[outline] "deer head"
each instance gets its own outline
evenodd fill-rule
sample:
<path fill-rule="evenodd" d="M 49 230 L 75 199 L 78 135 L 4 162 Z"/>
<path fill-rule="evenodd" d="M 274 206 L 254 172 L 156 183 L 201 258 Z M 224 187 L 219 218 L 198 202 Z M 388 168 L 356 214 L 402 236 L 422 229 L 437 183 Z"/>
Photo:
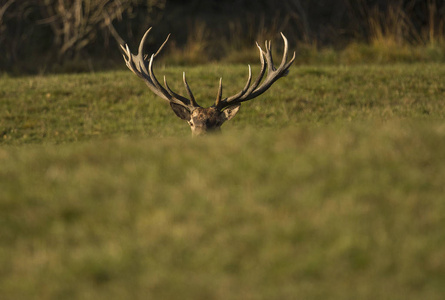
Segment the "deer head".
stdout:
<path fill-rule="evenodd" d="M 139 77 L 144 80 L 148 87 L 158 96 L 168 101 L 175 114 L 180 118 L 188 122 L 194 136 L 204 134 L 208 132 L 220 131 L 220 127 L 224 122 L 233 118 L 239 110 L 241 103 L 256 98 L 270 88 L 275 81 L 288 74 L 288 70 L 295 58 L 295 51 L 291 60 L 287 61 L 288 51 L 288 42 L 285 36 L 281 33 L 284 43 L 284 51 L 281 63 L 276 69 L 273 63 L 270 40 L 265 42 L 265 51 L 257 44 L 260 56 L 261 69 L 255 81 L 252 84 L 252 74 L 250 64 L 248 67 L 248 79 L 243 89 L 236 94 L 223 99 L 222 94 L 222 77 L 220 80 L 217 96 L 214 105 L 207 108 L 203 108 L 197 103 L 187 82 L 185 72 L 183 74 L 183 80 L 188 97 L 183 96 L 172 91 L 168 84 L 164 75 L 164 86 L 161 85 L 155 76 L 153 69 L 154 58 L 158 55 L 168 41 L 169 35 L 160 47 L 157 52 L 149 56 L 144 54 L 144 47 L 145 41 L 151 29 L 150 27 L 144 35 L 140 43 L 137 55 L 132 54 L 127 44 L 121 46 L 124 53 L 124 59 L 128 68 Z"/>

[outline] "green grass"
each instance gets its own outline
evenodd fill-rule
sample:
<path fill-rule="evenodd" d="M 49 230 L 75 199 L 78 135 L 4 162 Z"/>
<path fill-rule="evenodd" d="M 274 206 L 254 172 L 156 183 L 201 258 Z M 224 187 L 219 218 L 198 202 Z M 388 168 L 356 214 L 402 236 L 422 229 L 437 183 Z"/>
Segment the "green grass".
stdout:
<path fill-rule="evenodd" d="M 30 143 L 62 143 L 125 135 L 142 137 L 189 136 L 188 125 L 174 116 L 168 104 L 155 97 L 142 81 L 128 71 L 106 73 L 26 77 L 18 78 L 3 76 L 0 83 L 0 98 L 2 105 L 0 112 L 0 142 L 4 144 L 20 145 Z M 298 124 L 326 124 L 368 120 L 384 121 L 396 118 L 439 119 L 444 118 L 445 69 L 443 64 L 414 64 L 410 65 L 327 67 L 294 67 L 288 77 L 281 80 L 269 91 L 259 99 L 246 103 L 234 120 L 223 126 L 229 130 L 248 127 L 252 129 L 289 127 Z M 235 94 L 243 87 L 247 76 L 247 66 L 209 66 L 159 69 L 159 77 L 165 73 L 171 85 L 178 91 L 183 91 L 181 71 L 187 70 L 188 79 L 197 99 L 204 106 L 213 104 L 216 95 L 219 76 L 223 77 L 225 95 Z"/>
<path fill-rule="evenodd" d="M 5 76 L 0 79 L 0 128 L 2 135 L 0 153 L 0 289 L 1 299 L 443 299 L 445 295 L 445 131 L 445 66 L 438 64 L 331 67 L 294 67 L 288 77 L 277 82 L 264 97 L 245 104 L 235 118 L 223 126 L 223 133 L 193 140 L 187 125 L 174 116 L 167 104 L 153 97 L 143 83 L 128 71 L 90 74 L 14 78 Z M 223 75 L 226 94 L 234 93 L 245 84 L 246 66 L 210 66 L 188 67 L 188 78 L 196 97 L 205 105 L 213 103 L 219 75 Z M 167 74 L 172 86 L 180 90 L 181 68 L 166 68 L 157 72 Z"/>

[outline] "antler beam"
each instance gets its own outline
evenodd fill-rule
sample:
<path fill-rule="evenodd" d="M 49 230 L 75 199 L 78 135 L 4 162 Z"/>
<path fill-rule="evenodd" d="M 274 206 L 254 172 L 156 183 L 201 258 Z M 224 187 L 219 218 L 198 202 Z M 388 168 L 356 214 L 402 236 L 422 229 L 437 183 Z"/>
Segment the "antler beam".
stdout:
<path fill-rule="evenodd" d="M 160 84 L 155 75 L 153 69 L 154 58 L 159 54 L 167 42 L 171 34 L 169 34 L 166 39 L 156 52 L 150 56 L 149 60 L 147 61 L 148 56 L 144 54 L 144 45 L 147 37 L 152 28 L 150 27 L 145 33 L 139 45 L 137 55 L 132 54 L 127 44 L 120 46 L 124 53 L 123 57 L 128 68 L 139 77 L 143 79 L 147 85 L 155 94 L 171 103 L 177 104 L 185 108 L 190 111 L 200 106 L 197 103 L 186 80 L 185 72 L 183 75 L 183 81 L 190 99 L 183 96 L 172 91 L 168 85 L 164 75 L 164 82 L 165 88 Z"/>

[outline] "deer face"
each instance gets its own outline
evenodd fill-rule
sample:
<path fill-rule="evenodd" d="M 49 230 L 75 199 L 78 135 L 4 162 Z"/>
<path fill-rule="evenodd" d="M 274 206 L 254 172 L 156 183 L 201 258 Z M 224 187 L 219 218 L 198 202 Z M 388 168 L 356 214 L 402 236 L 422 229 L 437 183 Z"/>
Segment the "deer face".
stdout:
<path fill-rule="evenodd" d="M 239 110 L 240 105 L 236 105 L 229 107 L 222 111 L 220 111 L 214 106 L 208 108 L 204 108 L 200 107 L 196 108 L 191 112 L 182 106 L 181 105 L 171 104 L 171 106 L 176 115 L 182 119 L 187 121 L 190 126 L 193 136 L 203 135 L 210 132 L 216 132 L 220 131 L 220 127 L 224 122 L 233 118 Z"/>

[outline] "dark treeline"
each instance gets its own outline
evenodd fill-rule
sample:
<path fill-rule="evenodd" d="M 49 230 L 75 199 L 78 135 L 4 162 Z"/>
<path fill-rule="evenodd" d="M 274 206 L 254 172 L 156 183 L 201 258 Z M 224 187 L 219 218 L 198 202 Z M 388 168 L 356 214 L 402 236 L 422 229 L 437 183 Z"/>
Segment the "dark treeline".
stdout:
<path fill-rule="evenodd" d="M 187 46 L 190 52 L 195 48 L 204 47 L 209 60 L 222 58 L 228 52 L 252 45 L 253 40 L 268 38 L 280 31 L 284 32 L 294 44 L 299 43 L 340 48 L 352 42 L 368 43 L 380 35 L 390 36 L 397 43 L 418 45 L 429 43 L 433 40 L 443 41 L 445 12 L 445 0 L 302 0 L 258 0 L 254 1 L 236 0 L 79 0 L 0 0 L 0 70 L 19 69 L 25 71 L 33 71 L 74 60 L 94 63 L 106 60 L 114 61 L 119 55 L 115 40 L 117 33 L 133 44 L 150 25 L 155 27 L 149 43 L 160 43 L 169 32 L 174 34 L 169 46 L 179 50 Z"/>

